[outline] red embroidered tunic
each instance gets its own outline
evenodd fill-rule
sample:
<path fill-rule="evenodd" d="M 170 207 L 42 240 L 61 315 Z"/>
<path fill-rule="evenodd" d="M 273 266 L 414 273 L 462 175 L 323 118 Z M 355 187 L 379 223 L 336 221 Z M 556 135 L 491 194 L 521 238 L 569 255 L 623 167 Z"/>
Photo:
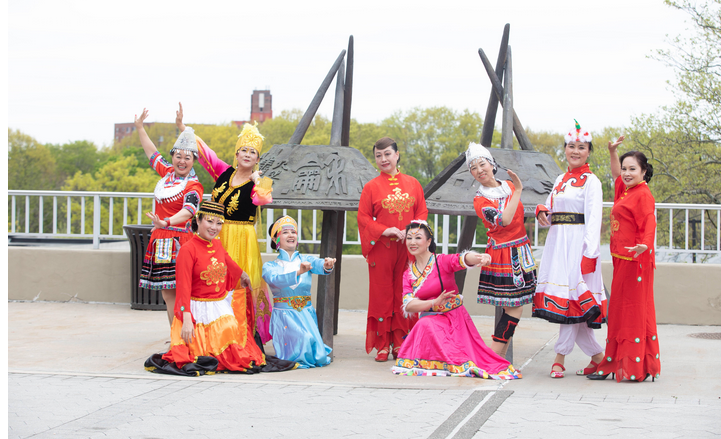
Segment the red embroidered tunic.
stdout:
<path fill-rule="evenodd" d="M 177 263 L 177 277 L 176 299 L 174 312 L 176 317 L 181 321 L 183 320 L 183 312 L 190 312 L 190 300 L 220 300 L 226 297 L 229 291 L 234 289 L 244 271 L 230 258 L 218 239 L 209 242 L 194 234 L 192 239 L 180 248 Z"/>
<path fill-rule="evenodd" d="M 394 176 L 384 173 L 365 184 L 361 195 L 358 212 L 358 221 L 363 255 L 367 258 L 372 248 L 379 242 L 388 247 L 391 239 L 381 235 L 387 228 L 396 227 L 402 230 L 413 219 L 426 219 L 428 215 L 422 185 L 414 178 L 399 172 Z"/>
<path fill-rule="evenodd" d="M 413 219 L 426 219 L 428 214 L 423 189 L 418 181 L 412 177 L 398 172 L 394 177 L 382 172 L 381 175 L 368 182 L 364 187 L 360 200 L 358 212 L 358 221 L 363 255 L 368 263 L 370 287 L 366 339 L 366 351 L 370 352 L 374 347 L 378 350 L 387 348 L 392 344 L 396 350 L 400 347 L 403 338 L 411 329 L 418 317 L 405 318 L 401 312 L 402 298 L 402 277 L 408 263 L 408 253 L 404 241 L 381 235 L 387 228 L 396 227 L 401 230 Z"/>

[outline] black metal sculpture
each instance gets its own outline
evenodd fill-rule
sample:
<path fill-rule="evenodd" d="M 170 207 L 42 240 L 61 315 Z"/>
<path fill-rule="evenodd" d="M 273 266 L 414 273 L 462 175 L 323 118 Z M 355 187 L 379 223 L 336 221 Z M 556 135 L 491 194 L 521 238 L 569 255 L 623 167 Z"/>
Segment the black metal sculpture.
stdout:
<path fill-rule="evenodd" d="M 544 202 L 553 185 L 554 179 L 562 172 L 552 157 L 535 151 L 513 107 L 512 51 L 509 45 L 510 24 L 506 24 L 504 30 L 496 66 L 493 68 L 483 50 L 479 49 L 479 55 L 492 84 L 492 90 L 489 99 L 480 141 L 483 146 L 490 148 L 494 129 L 498 103 L 503 106 L 501 149 L 493 148 L 492 153 L 498 166 L 497 179 L 509 179 L 506 170 L 511 169 L 521 178 L 524 188 L 521 199 L 526 217 L 533 217 L 536 205 Z M 479 184 L 469 173 L 465 165 L 465 154 L 462 153 L 424 188 L 429 213 L 453 214 L 464 215 L 461 234 L 458 240 L 458 251 L 470 249 L 473 243 L 478 219 L 473 207 L 473 199 Z M 464 289 L 466 271 L 456 272 L 456 279 L 459 289 Z M 520 150 L 513 150 L 513 134 L 520 145 Z M 512 344 L 507 352 L 507 359 L 512 362 Z M 499 308 L 496 308 L 496 323 L 500 317 Z"/>
<path fill-rule="evenodd" d="M 343 212 L 357 210 L 362 189 L 366 182 L 377 176 L 378 172 L 358 150 L 349 147 L 350 115 L 352 96 L 353 68 L 353 36 L 349 37 L 348 49 L 341 52 L 322 83 L 287 144 L 276 145 L 260 158 L 260 168 L 264 174 L 274 180 L 273 201 L 268 208 L 321 209 L 323 214 L 320 254 L 324 257 L 336 257 L 335 269 L 330 275 L 318 277 L 316 305 L 320 333 L 328 346 L 333 347 L 333 335 L 337 333 L 338 311 L 343 235 L 345 217 Z M 300 145 L 334 77 L 336 81 L 335 99 L 330 140 L 329 145 Z M 347 70 L 345 61 L 347 53 Z"/>

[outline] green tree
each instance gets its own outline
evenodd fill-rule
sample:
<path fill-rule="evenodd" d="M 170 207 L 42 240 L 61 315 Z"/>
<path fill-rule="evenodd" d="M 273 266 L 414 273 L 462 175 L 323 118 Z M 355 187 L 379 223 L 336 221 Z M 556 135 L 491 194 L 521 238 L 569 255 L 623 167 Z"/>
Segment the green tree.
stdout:
<path fill-rule="evenodd" d="M 462 152 L 466 150 L 470 141 L 479 142 L 483 121 L 478 114 L 465 110 L 460 113 L 446 107 L 434 107 L 422 109 L 417 107 L 407 112 L 398 112 L 383 121 L 382 126 L 388 129 L 387 135 L 395 139 L 402 154 L 401 163 L 407 173 L 414 176 L 424 185 L 432 179 Z"/>
<path fill-rule="evenodd" d="M 60 145 L 48 145 L 50 151 L 56 163 L 56 170 L 57 176 L 61 185 L 69 177 L 74 175 L 78 172 L 87 173 L 92 173 L 100 167 L 103 161 L 108 158 L 109 152 L 100 152 L 93 143 L 88 141 L 76 141 Z"/>
<path fill-rule="evenodd" d="M 55 190 L 58 183 L 58 177 L 56 173 L 56 163 L 49 149 L 32 137 L 17 130 L 8 129 L 8 188 L 18 190 Z"/>
<path fill-rule="evenodd" d="M 654 177 L 650 186 L 658 202 L 697 203 L 721 204 L 721 0 L 710 0 L 700 3 L 687 0 L 666 0 L 666 4 L 688 14 L 692 27 L 692 35 L 679 36 L 671 40 L 671 48 L 658 51 L 655 58 L 674 68 L 676 77 L 673 83 L 669 82 L 676 98 L 674 105 L 662 107 L 658 114 L 644 115 L 633 119 L 629 135 L 631 147 L 645 152 L 654 167 Z"/>

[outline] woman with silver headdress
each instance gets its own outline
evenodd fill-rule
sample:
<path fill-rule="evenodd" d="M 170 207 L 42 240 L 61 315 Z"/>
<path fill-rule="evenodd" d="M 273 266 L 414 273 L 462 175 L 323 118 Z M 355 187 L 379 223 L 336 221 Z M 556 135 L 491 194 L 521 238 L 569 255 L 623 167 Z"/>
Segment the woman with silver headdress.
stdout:
<path fill-rule="evenodd" d="M 536 287 L 536 265 L 524 225 L 524 209 L 520 200 L 523 187 L 519 177 L 511 171 L 507 170 L 512 182 L 496 180 L 497 165 L 489 150 L 478 144 L 470 143 L 466 155 L 466 162 L 472 175 L 480 184 L 474 199 L 474 208 L 487 230 L 488 242 L 485 252 L 492 257 L 492 263 L 482 268 L 478 288 L 478 303 L 503 307 L 503 313 L 496 326 L 492 338 L 492 349 L 501 356 L 505 356 L 509 341 L 513 335 L 521 317 L 523 305 L 532 303 Z"/>
<path fill-rule="evenodd" d="M 154 190 L 155 198 L 154 212 L 145 214 L 152 220 L 153 228 L 150 241 L 146 251 L 140 276 L 140 287 L 155 290 L 160 290 L 167 306 L 168 320 L 172 323 L 176 291 L 176 260 L 180 246 L 191 239 L 190 220 L 196 214 L 203 195 L 203 188 L 193 169 L 193 165 L 198 156 L 196 137 L 192 128 L 183 130 L 171 150 L 172 163 L 167 162 L 158 151 L 146 132 L 143 123 L 148 116 L 148 112 L 145 108 L 139 118 L 136 114 L 134 122 L 142 146 L 151 166 L 161 177 Z"/>

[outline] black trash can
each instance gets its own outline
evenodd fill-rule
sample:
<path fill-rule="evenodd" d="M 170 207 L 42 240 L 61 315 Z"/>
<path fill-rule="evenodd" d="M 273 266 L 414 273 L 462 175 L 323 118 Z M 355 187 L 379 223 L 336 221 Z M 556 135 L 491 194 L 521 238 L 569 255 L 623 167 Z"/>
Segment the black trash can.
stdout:
<path fill-rule="evenodd" d="M 123 227 L 129 240 L 131 249 L 131 309 L 144 310 L 160 310 L 165 311 L 167 308 L 160 290 L 152 290 L 140 287 L 139 282 L 144 256 L 151 236 L 152 225 L 127 225 Z"/>

